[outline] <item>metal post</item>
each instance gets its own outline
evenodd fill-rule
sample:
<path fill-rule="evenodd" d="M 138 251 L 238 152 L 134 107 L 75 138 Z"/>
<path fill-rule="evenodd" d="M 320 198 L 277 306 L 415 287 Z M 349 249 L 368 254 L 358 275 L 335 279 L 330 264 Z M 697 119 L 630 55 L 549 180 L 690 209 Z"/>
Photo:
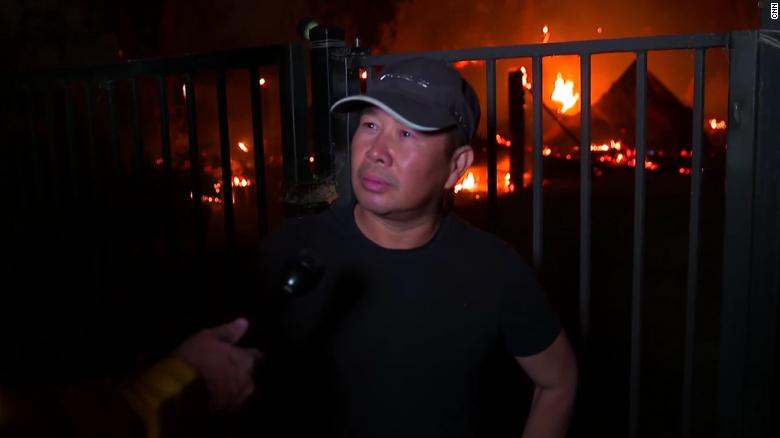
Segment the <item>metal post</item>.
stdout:
<path fill-rule="evenodd" d="M 333 155 L 332 173 L 334 180 L 339 203 L 353 203 L 353 197 L 351 179 L 351 142 L 352 134 L 356 128 L 359 118 L 359 114 L 353 113 L 340 113 L 331 115 L 334 127 L 331 146 Z M 366 52 L 350 50 L 346 50 L 339 61 L 331 71 L 331 79 L 333 99 L 336 100 L 346 96 L 360 94 L 359 63 L 359 56 Z"/>
<path fill-rule="evenodd" d="M 331 169 L 331 144 L 334 126 L 328 110 L 335 101 L 331 81 L 331 72 L 337 59 L 332 59 L 337 51 L 343 52 L 345 45 L 345 34 L 343 29 L 335 27 L 318 26 L 310 30 L 311 49 L 310 53 L 313 126 L 314 133 L 314 171 L 317 179 L 329 176 Z"/>
<path fill-rule="evenodd" d="M 780 191 L 777 167 L 780 163 L 780 130 L 776 122 L 780 84 L 775 79 L 780 63 L 780 31 L 763 30 L 758 32 L 741 32 L 732 34 L 730 45 L 730 87 L 723 272 L 722 315 L 719 380 L 720 437 L 771 436 L 778 431 L 772 416 L 776 378 L 776 321 L 777 315 L 780 255 L 780 236 L 777 225 L 780 221 Z"/>

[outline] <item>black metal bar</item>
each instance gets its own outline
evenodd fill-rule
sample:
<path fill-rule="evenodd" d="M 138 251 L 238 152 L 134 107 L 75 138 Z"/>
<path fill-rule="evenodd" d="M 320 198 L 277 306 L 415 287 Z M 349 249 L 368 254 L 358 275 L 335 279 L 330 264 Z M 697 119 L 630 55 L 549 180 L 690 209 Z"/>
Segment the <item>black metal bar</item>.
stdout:
<path fill-rule="evenodd" d="M 170 140 L 170 126 L 168 110 L 168 104 L 166 80 L 165 76 L 158 76 L 158 83 L 159 104 L 160 112 L 161 140 L 161 149 L 163 164 L 163 168 L 168 200 L 168 206 L 167 215 L 170 250 L 174 260 L 178 260 L 178 241 L 176 233 L 174 198 L 174 187 L 173 164 Z"/>
<path fill-rule="evenodd" d="M 280 93 L 281 113 L 286 115 L 282 120 L 283 164 L 284 168 L 284 184 L 286 188 L 309 184 L 314 180 L 309 167 L 310 152 L 307 123 L 306 62 L 305 52 L 301 46 L 290 46 L 287 59 L 280 67 Z"/>
<path fill-rule="evenodd" d="M 543 259 L 543 157 L 542 153 L 543 133 L 542 107 L 543 85 L 542 77 L 543 69 L 543 57 L 535 56 L 532 61 L 533 81 L 533 157 L 534 164 L 533 171 L 533 249 L 533 264 L 537 272 L 542 269 Z"/>
<path fill-rule="evenodd" d="M 488 209 L 489 225 L 491 230 L 495 232 L 497 228 L 498 212 L 497 186 L 497 171 L 496 106 L 496 61 L 489 58 L 486 62 L 487 117 L 487 137 L 488 142 L 487 157 L 487 167 Z"/>
<path fill-rule="evenodd" d="M 78 209 L 79 190 L 78 185 L 78 158 L 76 148 L 76 139 L 73 110 L 73 98 L 69 84 L 65 84 L 63 88 L 64 94 L 65 111 L 68 153 L 68 157 L 71 191 L 71 206 L 72 220 L 76 220 L 75 216 Z"/>
<path fill-rule="evenodd" d="M 187 73 L 185 77 L 186 100 L 190 169 L 192 186 L 191 189 L 191 196 L 193 203 L 193 217 L 195 228 L 195 238 L 196 250 L 198 257 L 202 256 L 205 249 L 204 222 L 202 215 L 201 205 L 202 199 L 200 171 L 201 173 L 197 128 L 196 95 L 192 74 Z"/>
<path fill-rule="evenodd" d="M 778 171 L 780 163 L 780 128 L 777 122 L 777 115 L 780 111 L 780 85 L 777 80 L 777 73 L 780 69 L 780 20 L 773 20 L 773 31 L 762 30 L 758 32 L 759 53 L 757 82 L 760 86 L 757 96 L 754 195 L 754 226 L 752 238 L 751 300 L 748 308 L 749 324 L 746 387 L 747 403 L 744 410 L 746 417 L 746 436 L 777 436 L 780 431 L 777 412 L 780 407 L 778 385 L 780 358 L 778 354 L 778 303 L 780 299 L 780 276 L 777 271 L 780 264 L 780 178 Z M 773 2 L 776 11 L 778 2 Z M 774 386 L 767 384 L 774 381 Z"/>
<path fill-rule="evenodd" d="M 30 165 L 33 183 L 33 195 L 30 201 L 39 208 L 42 198 L 42 185 L 43 187 L 40 165 L 39 146 L 36 131 L 36 108 L 34 96 L 32 89 L 28 87 L 26 90 L 26 95 L 28 114 L 29 145 L 30 157 Z"/>
<path fill-rule="evenodd" d="M 96 109 L 96 97 L 93 89 L 94 85 L 88 81 L 83 82 L 84 93 L 86 114 L 86 131 L 87 147 L 85 152 L 88 169 L 91 179 L 90 183 L 92 188 L 91 193 L 92 198 L 88 201 L 93 204 L 89 208 L 94 209 L 94 203 L 97 201 L 100 184 L 100 178 L 98 170 L 97 161 L 96 128 L 97 124 Z"/>
<path fill-rule="evenodd" d="M 140 98 L 137 78 L 130 79 L 132 99 L 133 113 L 133 130 L 135 149 L 135 172 L 140 175 L 144 170 L 144 153 L 143 134 L 141 129 Z"/>
<path fill-rule="evenodd" d="M 427 57 L 439 59 L 451 62 L 460 60 L 518 58 L 592 54 L 656 50 L 675 50 L 718 47 L 725 47 L 728 43 L 729 33 L 713 33 L 709 34 L 700 34 L 644 37 L 538 44 L 463 49 L 443 51 L 380 55 L 366 57 L 364 61 L 365 66 L 384 65 L 411 57 Z"/>
<path fill-rule="evenodd" d="M 694 96 L 692 130 L 692 137 L 691 194 L 689 220 L 688 269 L 686 304 L 685 349 L 683 380 L 682 409 L 682 438 L 691 436 L 693 374 L 693 366 L 695 343 L 695 335 L 696 299 L 698 283 L 700 219 L 703 146 L 702 148 L 703 129 L 705 54 L 704 49 L 696 49 L 695 54 L 694 79 Z"/>
<path fill-rule="evenodd" d="M 312 123 L 314 141 L 313 145 L 314 165 L 315 173 L 319 179 L 328 176 L 332 168 L 331 141 L 333 134 L 332 118 L 330 117 L 329 108 L 334 103 L 330 75 L 334 62 L 337 62 L 336 53 L 344 52 L 345 42 L 345 34 L 343 29 L 337 27 L 323 26 L 318 26 L 311 30 L 309 37 L 311 41 L 310 59 L 311 83 L 311 101 Z"/>
<path fill-rule="evenodd" d="M 251 114 L 254 152 L 254 156 L 256 187 L 255 186 L 258 229 L 258 233 L 261 237 L 266 235 L 268 231 L 268 216 L 266 186 L 265 160 L 264 147 L 264 137 L 262 119 L 261 88 L 258 86 L 259 80 L 258 67 L 249 68 L 249 86 L 251 106 Z"/>
<path fill-rule="evenodd" d="M 52 90 L 46 88 L 44 92 L 45 102 L 45 112 L 48 138 L 49 178 L 50 187 L 49 200 L 53 209 L 53 215 L 49 220 L 56 232 L 56 234 L 59 238 L 63 238 L 62 219 L 62 198 L 60 195 L 60 163 L 58 162 L 57 143 L 56 139 Z"/>
<path fill-rule="evenodd" d="M 224 223 L 229 253 L 231 253 L 235 247 L 235 218 L 233 200 L 233 190 L 232 185 L 233 181 L 231 163 L 228 118 L 228 113 L 226 84 L 225 71 L 218 71 L 216 79 L 219 130 L 220 146 L 220 152 L 222 172 L 221 190 L 223 195 Z M 255 83 L 255 87 L 259 86 Z"/>
<path fill-rule="evenodd" d="M 332 115 L 334 121 L 333 140 L 333 173 L 339 204 L 352 204 L 353 196 L 351 178 L 351 145 L 352 135 L 356 128 L 359 121 L 359 115 L 352 113 L 337 113 Z M 333 88 L 333 98 L 337 99 L 347 96 L 360 94 L 361 90 L 360 85 L 359 71 L 358 67 L 362 59 L 351 55 L 343 57 L 341 62 L 335 65 L 331 73 L 331 80 Z M 376 69 L 369 67 L 369 76 L 376 80 Z"/>
<path fill-rule="evenodd" d="M 119 135 L 118 116 L 118 112 L 115 92 L 116 88 L 116 84 L 115 81 L 107 81 L 107 88 L 109 112 L 109 126 L 111 137 L 112 155 L 113 159 L 114 175 L 117 176 L 121 173 L 121 161 Z"/>
<path fill-rule="evenodd" d="M 634 212 L 633 257 L 631 330 L 630 406 L 629 421 L 629 437 L 634 438 L 638 436 L 640 401 L 641 329 L 641 317 L 643 294 L 645 206 L 645 152 L 646 130 L 647 84 L 647 52 L 638 50 L 636 61 L 637 74 L 636 93 L 636 138 Z"/>
<path fill-rule="evenodd" d="M 591 154 L 590 146 L 591 142 L 591 55 L 583 55 L 580 60 L 581 80 L 581 120 L 580 163 L 580 237 L 579 260 L 579 299 L 580 321 L 580 338 L 584 351 L 588 344 L 590 324 L 590 290 L 591 268 Z"/>
<path fill-rule="evenodd" d="M 726 159 L 725 214 L 723 249 L 723 266 L 719 379 L 719 437 L 745 437 L 745 392 L 748 326 L 748 307 L 751 279 L 751 236 L 753 232 L 755 153 L 756 135 L 756 105 L 758 57 L 756 33 L 735 33 L 729 45 L 729 61 L 730 73 L 729 94 L 728 147 Z"/>

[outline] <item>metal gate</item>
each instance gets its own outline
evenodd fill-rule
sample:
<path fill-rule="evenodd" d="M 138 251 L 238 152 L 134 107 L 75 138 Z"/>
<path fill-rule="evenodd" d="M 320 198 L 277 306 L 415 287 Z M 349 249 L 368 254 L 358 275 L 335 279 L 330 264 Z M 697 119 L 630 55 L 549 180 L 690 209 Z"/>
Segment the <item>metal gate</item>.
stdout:
<path fill-rule="evenodd" d="M 506 58 L 532 58 L 533 77 L 541 78 L 545 56 L 578 55 L 582 78 L 581 145 L 591 144 L 591 59 L 596 54 L 631 51 L 636 57 L 636 164 L 634 172 L 630 352 L 627 436 L 641 436 L 641 384 L 645 270 L 647 53 L 659 50 L 691 50 L 695 57 L 691 182 L 690 186 L 685 330 L 678 335 L 684 337 L 685 353 L 680 394 L 680 428 L 671 434 L 692 435 L 692 422 L 696 315 L 701 239 L 702 134 L 706 50 L 714 47 L 729 50 L 730 84 L 720 318 L 718 430 L 721 436 L 769 436 L 776 427 L 776 325 L 780 256 L 780 186 L 776 170 L 780 165 L 780 130 L 776 124 L 780 87 L 774 79 L 780 68 L 780 35 L 771 30 L 514 46 L 394 55 L 371 56 L 363 49 L 345 47 L 343 36 L 322 30 L 310 53 L 313 142 L 309 139 L 306 52 L 301 45 L 288 45 L 168 59 L 140 61 L 114 67 L 49 73 L 14 79 L 15 87 L 5 90 L 6 178 L 11 208 L 8 276 L 26 280 L 24 303 L 19 307 L 3 305 L 9 333 L 23 333 L 19 339 L 5 341 L 16 350 L 2 356 L 4 380 L 30 362 L 41 343 L 50 346 L 72 337 L 91 346 L 77 353 L 64 348 L 54 352 L 71 376 L 90 371 L 88 364 L 105 364 L 110 338 L 70 332 L 64 339 L 52 331 L 78 325 L 99 331 L 112 321 L 88 317 L 109 306 L 132 316 L 135 307 L 160 307 L 150 320 L 123 321 L 119 330 L 136 351 L 148 350 L 150 342 L 163 352 L 168 345 L 156 333 L 180 334 L 195 323 L 186 318 L 172 321 L 164 311 L 191 299 L 198 323 L 219 312 L 209 306 L 232 298 L 207 296 L 200 276 L 215 261 L 205 242 L 204 201 L 196 90 L 211 89 L 216 94 L 220 179 L 225 246 L 214 274 L 220 292 L 235 286 L 237 250 L 230 135 L 225 71 L 239 69 L 248 73 L 255 175 L 256 237 L 268 230 L 264 142 L 269 130 L 263 126 L 258 68 L 269 66 L 279 69 L 279 102 L 285 190 L 294 193 L 287 206 L 317 206 L 331 201 L 334 190 L 342 203 L 352 199 L 348 167 L 350 137 L 357 121 L 354 115 L 330 115 L 326 109 L 340 97 L 361 92 L 360 69 L 370 72 L 368 86 L 381 65 L 410 56 L 426 56 L 448 61 L 481 60 L 486 69 L 488 210 L 493 227 L 498 214 L 496 112 L 496 61 Z M 592 259 L 592 161 L 586 152 L 579 159 L 578 344 L 583 362 L 583 403 L 605 383 L 588 379 L 593 363 L 587 352 L 591 343 Z M 162 202 L 152 219 L 162 221 L 164 239 L 139 242 L 122 235 L 149 218 L 135 208 L 134 220 L 119 227 L 106 224 L 111 195 L 106 182 L 147 180 Z M 545 259 L 543 238 L 556 230 L 545 227 L 543 178 L 542 87 L 533 92 L 532 264 L 539 270 L 552 261 Z M 189 203 L 183 214 L 174 207 L 178 204 L 171 150 L 168 76 L 181 76 L 186 109 Z M 159 172 L 150 170 L 141 123 L 142 102 L 138 81 L 143 78 L 157 82 L 161 151 Z M 117 85 L 128 87 L 133 146 L 128 169 L 121 153 Z M 19 311 L 47 308 L 53 322 L 44 331 L 36 321 L 20 317 Z M 211 84 L 196 86 L 193 75 L 202 71 L 214 74 Z M 188 295 L 171 297 L 161 291 L 184 288 Z M 149 191 L 133 188 L 129 193 L 148 195 Z M 127 250 L 134 254 L 132 263 L 122 254 Z M 583 437 L 599 433 L 582 428 Z M 172 272 L 189 277 L 184 284 Z M 161 275 L 148 274 L 147 270 L 165 271 Z M 160 252 L 162 260 L 146 259 Z M 301 214 L 303 207 L 287 214 Z"/>

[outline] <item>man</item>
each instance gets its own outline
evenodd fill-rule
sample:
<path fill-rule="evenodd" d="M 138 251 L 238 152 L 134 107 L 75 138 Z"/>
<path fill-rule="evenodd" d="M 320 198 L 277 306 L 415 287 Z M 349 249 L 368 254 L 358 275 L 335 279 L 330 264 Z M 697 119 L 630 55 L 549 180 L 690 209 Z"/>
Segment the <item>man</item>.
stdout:
<path fill-rule="evenodd" d="M 270 355 L 272 399 L 267 408 L 276 408 L 276 417 L 288 419 L 272 434 L 377 437 L 443 437 L 474 436 L 477 432 L 477 393 L 485 359 L 495 346 L 511 353 L 536 386 L 524 433 L 528 437 L 564 437 L 571 417 L 577 379 L 576 361 L 569 343 L 531 270 L 506 243 L 473 227 L 443 208 L 443 199 L 473 162 L 474 152 L 469 144 L 478 124 L 480 109 L 475 92 L 452 67 L 434 60 L 414 59 L 387 66 L 365 95 L 347 97 L 334 104 L 332 111 L 363 111 L 352 142 L 351 172 L 355 204 L 337 205 L 315 216 L 288 221 L 261 246 L 261 263 L 269 285 L 276 281 L 285 261 L 304 249 L 319 255 L 325 273 L 315 288 L 285 304 L 278 319 L 276 358 Z M 284 413 L 295 412 L 300 421 L 290 420 Z"/>

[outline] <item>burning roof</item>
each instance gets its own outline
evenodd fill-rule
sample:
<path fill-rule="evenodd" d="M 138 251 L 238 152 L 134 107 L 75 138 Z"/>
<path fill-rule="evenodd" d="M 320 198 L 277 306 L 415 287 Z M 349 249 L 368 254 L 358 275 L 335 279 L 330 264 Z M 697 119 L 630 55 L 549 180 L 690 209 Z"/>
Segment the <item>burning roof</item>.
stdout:
<path fill-rule="evenodd" d="M 646 145 L 649 150 L 662 151 L 672 153 L 691 149 L 692 129 L 692 109 L 684 104 L 656 77 L 648 70 L 647 81 L 647 128 Z M 610 87 L 606 93 L 592 106 L 592 143 L 597 144 L 609 143 L 611 139 L 630 144 L 635 144 L 636 108 L 636 63 L 632 63 Z M 544 138 L 544 144 L 563 149 L 569 149 L 577 145 L 576 141 L 569 135 L 554 121 L 546 120 L 547 129 Z M 578 136 L 580 132 L 580 114 L 558 115 L 559 119 L 568 130 Z"/>

